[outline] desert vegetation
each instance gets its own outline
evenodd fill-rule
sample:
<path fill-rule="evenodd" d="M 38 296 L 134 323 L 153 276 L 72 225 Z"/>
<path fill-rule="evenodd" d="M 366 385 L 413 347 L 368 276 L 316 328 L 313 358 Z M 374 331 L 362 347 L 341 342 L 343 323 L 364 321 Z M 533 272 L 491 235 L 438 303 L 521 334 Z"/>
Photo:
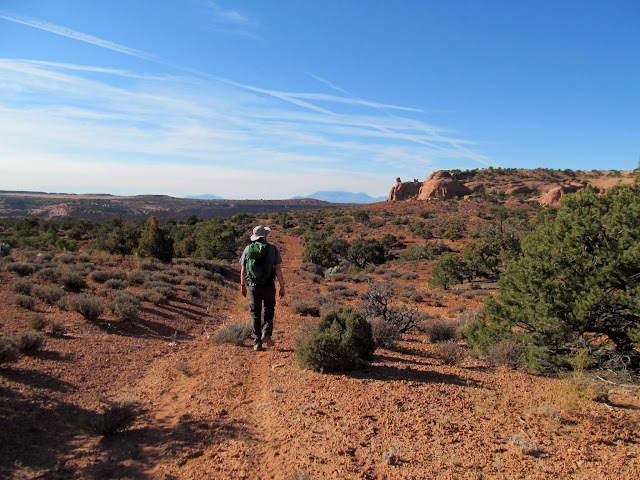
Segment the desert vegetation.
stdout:
<path fill-rule="evenodd" d="M 366 206 L 240 214 L 206 220 L 191 215 L 173 220 L 147 220 L 0 219 L 0 391 L 0 418 L 7 428 L 0 435 L 0 477 L 112 478 L 179 477 L 254 478 L 424 478 L 425 467 L 433 478 L 495 478 L 542 475 L 633 478 L 638 469 L 638 353 L 640 338 L 637 308 L 640 228 L 637 184 L 598 191 L 591 188 L 570 195 L 557 207 L 541 207 L 517 194 L 484 193 L 454 200 L 387 202 Z M 250 347 L 249 313 L 239 291 L 239 254 L 256 224 L 270 225 L 283 258 L 288 295 L 277 307 L 273 349 L 255 353 Z M 506 168 L 453 173 L 461 178 L 506 181 L 515 174 Z M 582 173 L 539 170 L 530 173 L 542 179 L 589 177 Z M 33 450 L 5 441 L 8 435 L 39 447 Z"/>

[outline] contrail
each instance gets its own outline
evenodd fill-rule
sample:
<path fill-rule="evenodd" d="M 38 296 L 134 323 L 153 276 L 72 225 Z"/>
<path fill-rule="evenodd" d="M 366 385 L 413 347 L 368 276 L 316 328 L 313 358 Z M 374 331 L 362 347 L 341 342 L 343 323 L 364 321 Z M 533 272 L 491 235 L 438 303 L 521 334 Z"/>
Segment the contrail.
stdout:
<path fill-rule="evenodd" d="M 90 35 L 44 21 L 38 20 L 30 17 L 12 14 L 8 12 L 0 10 L 0 18 L 3 19 L 67 37 L 105 48 L 111 50 L 147 60 L 158 62 L 159 58 L 146 52 L 134 49 Z"/>

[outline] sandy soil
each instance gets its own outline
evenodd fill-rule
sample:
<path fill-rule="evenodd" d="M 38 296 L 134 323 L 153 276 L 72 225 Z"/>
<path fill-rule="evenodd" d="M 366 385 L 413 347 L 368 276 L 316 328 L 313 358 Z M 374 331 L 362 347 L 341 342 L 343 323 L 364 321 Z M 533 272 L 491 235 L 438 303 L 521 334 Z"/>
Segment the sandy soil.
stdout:
<path fill-rule="evenodd" d="M 447 366 L 437 359 L 433 345 L 419 334 L 405 336 L 398 351 L 378 350 L 370 368 L 344 374 L 318 373 L 298 369 L 295 359 L 294 338 L 304 319 L 294 314 L 285 299 L 276 309 L 276 347 L 259 353 L 246 346 L 215 346 L 208 337 L 227 322 L 248 319 L 246 302 L 231 283 L 215 304 L 189 297 L 180 285 L 178 298 L 162 308 L 145 304 L 139 321 L 133 326 L 124 326 L 106 316 L 91 324 L 77 314 L 38 304 L 36 311 L 47 318 L 65 323 L 64 335 L 49 335 L 43 350 L 0 367 L 0 478 L 28 479 L 471 479 L 516 478 L 637 479 L 640 468 L 640 405 L 635 388 L 610 385 L 607 403 L 581 399 L 560 379 L 535 376 L 503 367 L 496 369 L 470 356 L 459 365 Z M 129 430 L 103 437 L 95 432 L 104 401 L 136 399 L 145 411 Z M 273 241 L 282 247 L 289 295 L 309 295 L 313 289 L 299 274 L 301 246 L 298 239 L 274 232 Z M 22 331 L 31 313 L 14 306 L 8 285 L 18 277 L 4 271 L 0 275 L 1 333 Z M 461 301 L 460 297 L 442 299 L 441 312 Z"/>

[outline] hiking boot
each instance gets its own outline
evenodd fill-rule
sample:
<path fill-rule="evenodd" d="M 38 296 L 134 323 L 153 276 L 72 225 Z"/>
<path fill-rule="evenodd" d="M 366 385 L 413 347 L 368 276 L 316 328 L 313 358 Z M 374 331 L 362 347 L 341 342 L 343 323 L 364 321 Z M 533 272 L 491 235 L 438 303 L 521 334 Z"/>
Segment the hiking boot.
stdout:
<path fill-rule="evenodd" d="M 276 344 L 275 343 L 272 338 L 271 335 L 263 335 L 262 340 L 264 344 L 268 347 L 272 347 Z"/>
<path fill-rule="evenodd" d="M 254 351 L 263 351 L 265 350 L 261 343 L 254 343 L 253 347 Z"/>

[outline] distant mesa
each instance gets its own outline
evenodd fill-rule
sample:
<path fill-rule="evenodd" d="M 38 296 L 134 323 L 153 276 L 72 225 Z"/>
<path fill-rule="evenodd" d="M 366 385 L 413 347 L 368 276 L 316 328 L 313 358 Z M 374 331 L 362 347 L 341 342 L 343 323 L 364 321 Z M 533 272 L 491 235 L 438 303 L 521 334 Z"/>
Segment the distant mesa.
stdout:
<path fill-rule="evenodd" d="M 396 184 L 392 187 L 387 201 L 431 200 L 480 197 L 484 195 L 496 195 L 500 197 L 517 197 L 524 201 L 538 202 L 543 205 L 557 205 L 565 195 L 576 192 L 590 184 L 603 191 L 620 183 L 633 183 L 635 176 L 634 172 L 611 170 L 613 171 L 579 171 L 544 169 L 489 168 L 463 171 L 457 170 L 448 171 L 444 170 L 433 172 L 423 183 L 415 179 L 410 182 L 402 182 L 400 178 L 396 178 Z"/>
<path fill-rule="evenodd" d="M 348 203 L 367 204 L 385 201 L 387 197 L 372 197 L 365 193 L 356 193 L 344 191 L 318 191 L 305 197 L 293 197 L 293 199 L 298 199 L 309 198 L 334 203 Z"/>
<path fill-rule="evenodd" d="M 214 200 L 223 199 L 225 198 L 216 195 L 210 194 L 204 194 L 202 195 L 191 195 L 184 197 L 187 199 L 195 199 L 210 200 Z"/>

